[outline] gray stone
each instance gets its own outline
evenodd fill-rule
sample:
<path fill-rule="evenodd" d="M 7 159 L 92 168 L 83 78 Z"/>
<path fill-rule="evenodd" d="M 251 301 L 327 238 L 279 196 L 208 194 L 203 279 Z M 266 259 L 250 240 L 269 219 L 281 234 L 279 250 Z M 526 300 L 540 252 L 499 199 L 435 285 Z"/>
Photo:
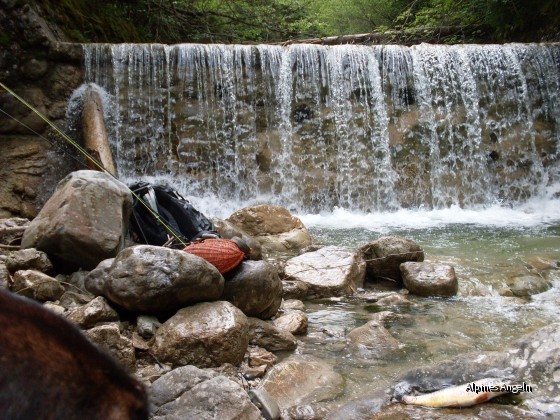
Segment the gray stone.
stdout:
<path fill-rule="evenodd" d="M 346 295 L 351 295 L 359 288 L 363 286 L 365 274 L 365 265 L 361 259 L 360 255 L 343 248 L 332 246 L 327 246 L 316 251 L 303 254 L 288 260 L 284 269 L 285 274 L 289 279 L 302 282 L 309 286 L 308 293 L 315 297 L 328 297 Z"/>
<path fill-rule="evenodd" d="M 225 300 L 230 302 L 243 311 L 244 315 L 266 319 L 270 318 L 276 314 L 282 302 L 282 283 L 279 278 L 276 268 L 271 264 L 265 261 L 244 261 L 240 265 L 225 283 L 221 300 Z"/>
<path fill-rule="evenodd" d="M 93 328 L 97 323 L 119 321 L 119 315 L 109 304 L 104 297 L 97 297 L 84 305 L 74 310 L 68 314 L 67 319 L 73 322 L 84 329 Z"/>
<path fill-rule="evenodd" d="M 304 312 L 305 312 L 305 305 L 301 300 L 295 299 L 287 299 L 282 302 L 281 309 L 282 310 L 284 311 L 297 310 Z"/>
<path fill-rule="evenodd" d="M 217 419 L 230 420 L 238 419 L 249 420 L 261 420 L 260 411 L 251 401 L 248 395 L 241 386 L 223 376 L 218 376 L 199 383 L 183 394 L 177 399 L 158 408 L 154 414 L 153 419 L 184 419 L 213 420 Z"/>
<path fill-rule="evenodd" d="M 388 236 L 380 238 L 360 248 L 367 267 L 367 275 L 374 279 L 387 278 L 397 282 L 398 284 L 402 284 L 402 279 L 400 269 L 400 264 L 409 261 L 413 261 L 420 262 L 424 260 L 424 252 L 416 243 L 408 239 Z"/>
<path fill-rule="evenodd" d="M 111 301 L 131 311 L 140 312 L 149 312 L 172 311 L 195 303 L 216 300 L 222 295 L 224 284 L 224 279 L 215 267 L 200 257 L 179 250 L 147 245 L 140 245 L 125 249 L 115 258 L 110 267 L 106 268 L 106 261 L 102 267 L 91 271 L 86 280 L 86 289 L 95 294 L 102 295 Z"/>
<path fill-rule="evenodd" d="M 198 384 L 218 376 L 218 374 L 210 370 L 203 370 L 191 365 L 187 365 L 175 369 L 163 375 L 152 383 L 150 390 L 150 399 L 151 403 L 158 407 L 175 400 L 183 394 L 191 389 Z"/>
<path fill-rule="evenodd" d="M 406 262 L 401 264 L 400 268 L 405 286 L 411 293 L 423 296 L 453 296 L 457 294 L 458 288 L 458 281 L 453 267 L 449 265 L 439 264 L 435 264 L 424 262 Z"/>
<path fill-rule="evenodd" d="M 14 282 L 11 288 L 14 293 L 42 302 L 58 300 L 65 290 L 63 286 L 55 279 L 39 271 L 33 270 L 20 270 L 15 273 L 13 277 Z"/>
<path fill-rule="evenodd" d="M 131 340 L 121 335 L 119 327 L 114 325 L 100 325 L 85 331 L 85 333 L 89 339 L 100 347 L 108 352 L 126 369 L 130 372 L 134 372 L 136 369 L 136 360 L 134 347 Z"/>
<path fill-rule="evenodd" d="M 157 330 L 161 325 L 160 321 L 156 317 L 143 315 L 137 317 L 137 324 L 136 328 L 139 335 L 144 338 L 149 340 L 154 336 Z"/>
<path fill-rule="evenodd" d="M 15 245 L 20 243 L 24 232 L 30 222 L 28 218 L 10 218 L 8 219 L 0 219 L 0 243 L 7 245 Z"/>
<path fill-rule="evenodd" d="M 44 273 L 48 273 L 52 271 L 53 267 L 52 263 L 45 252 L 39 251 L 35 249 L 24 249 L 9 253 L 5 261 L 6 266 L 11 273 L 21 270 L 36 270 Z"/>
<path fill-rule="evenodd" d="M 161 361 L 175 366 L 194 365 L 198 367 L 216 367 L 228 362 L 238 366 L 242 361 L 249 342 L 249 324 L 246 316 L 237 308 L 228 302 L 218 302 L 202 303 L 182 309 L 164 323 L 157 331 L 154 344 L 152 349 L 155 356 Z"/>
<path fill-rule="evenodd" d="M 123 248 L 132 204 L 131 194 L 126 186 L 107 174 L 96 171 L 85 170 L 71 173 L 58 184 L 57 189 L 25 232 L 22 241 L 22 248 L 36 248 L 47 253 L 53 261 L 72 271 L 81 267 L 88 270 L 94 269 L 101 260 L 113 257 Z"/>
<path fill-rule="evenodd" d="M 68 290 L 61 296 L 59 300 L 61 305 L 67 310 L 72 311 L 88 303 L 93 300 L 94 296 L 87 293 L 81 293 L 70 290 Z"/>
<path fill-rule="evenodd" d="M 7 268 L 3 262 L 0 262 L 0 287 L 4 288 L 8 288 L 10 283 L 10 274 Z"/>

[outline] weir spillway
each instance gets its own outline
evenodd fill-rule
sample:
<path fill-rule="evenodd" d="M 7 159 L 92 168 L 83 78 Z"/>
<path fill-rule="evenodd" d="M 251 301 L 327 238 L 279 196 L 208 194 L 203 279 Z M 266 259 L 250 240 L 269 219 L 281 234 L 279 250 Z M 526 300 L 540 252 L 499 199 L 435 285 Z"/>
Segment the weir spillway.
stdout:
<path fill-rule="evenodd" d="M 260 45 L 255 46 L 227 45 L 92 44 L 85 47 L 86 82 L 98 84 L 108 95 L 107 130 L 120 178 L 128 181 L 146 177 L 167 181 L 186 194 L 240 203 L 266 202 L 281 205 L 293 210 L 311 212 L 327 211 L 337 207 L 364 212 L 389 211 L 404 208 L 444 208 L 455 205 L 465 208 L 477 208 L 502 203 L 513 206 L 526 200 L 560 193 L 560 45 L 550 44 L 374 46 Z"/>

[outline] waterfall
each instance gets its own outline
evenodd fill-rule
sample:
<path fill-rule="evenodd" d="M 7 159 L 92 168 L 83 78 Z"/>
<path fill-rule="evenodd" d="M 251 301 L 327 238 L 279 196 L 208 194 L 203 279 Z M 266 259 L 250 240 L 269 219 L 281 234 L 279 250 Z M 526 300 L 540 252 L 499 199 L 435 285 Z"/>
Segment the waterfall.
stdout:
<path fill-rule="evenodd" d="M 150 178 L 170 183 L 187 195 L 215 197 L 220 202 L 252 203 L 265 202 L 281 205 L 295 211 L 319 212 L 337 207 L 366 212 L 389 211 L 404 208 L 445 208 L 455 205 L 470 209 L 501 203 L 515 205 L 536 197 L 542 197 L 560 185 L 560 45 L 552 44 L 373 46 L 339 46 L 293 45 L 289 47 L 185 44 L 171 46 L 155 44 L 93 44 L 85 46 L 86 81 L 98 84 L 110 94 L 114 112 L 107 126 L 119 174 L 123 181 Z"/>

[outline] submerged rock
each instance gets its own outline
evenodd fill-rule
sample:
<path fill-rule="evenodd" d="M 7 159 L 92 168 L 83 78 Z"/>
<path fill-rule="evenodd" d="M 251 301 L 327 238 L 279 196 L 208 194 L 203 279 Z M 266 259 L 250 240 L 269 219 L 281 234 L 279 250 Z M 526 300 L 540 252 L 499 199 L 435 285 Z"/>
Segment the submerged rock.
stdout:
<path fill-rule="evenodd" d="M 152 351 L 158 360 L 175 366 L 194 365 L 198 367 L 216 367 L 228 362 L 236 366 L 241 363 L 249 343 L 249 324 L 246 316 L 237 308 L 229 302 L 220 301 L 216 302 L 202 303 L 182 309 L 164 323 L 157 331 Z"/>
<path fill-rule="evenodd" d="M 265 389 L 277 402 L 280 408 L 284 410 L 294 406 L 333 399 L 343 391 L 344 381 L 341 375 L 335 372 L 331 366 L 321 360 L 311 356 L 293 355 L 271 368 L 264 377 L 259 387 Z"/>
<path fill-rule="evenodd" d="M 132 205 L 131 194 L 126 186 L 107 174 L 97 171 L 84 170 L 71 173 L 59 183 L 54 193 L 31 223 L 23 235 L 22 248 L 35 248 L 47 253 L 52 260 L 68 271 L 80 268 L 91 270 L 102 260 L 116 256 L 123 247 Z"/>
<path fill-rule="evenodd" d="M 350 295 L 356 292 L 363 284 L 365 273 L 365 265 L 358 254 L 343 248 L 332 246 L 328 246 L 313 252 L 308 252 L 288 260 L 283 271 L 288 279 L 304 283 L 308 286 L 307 290 L 308 296 L 321 297 L 328 297 L 346 295 Z"/>
<path fill-rule="evenodd" d="M 124 249 L 110 264 L 103 262 L 101 266 L 90 272 L 86 279 L 85 283 L 87 290 L 94 294 L 104 296 L 111 301 L 131 311 L 144 312 L 172 311 L 194 303 L 217 300 L 222 293 L 224 285 L 224 279 L 215 267 L 200 257 L 178 250 L 146 245 L 140 245 Z"/>
<path fill-rule="evenodd" d="M 365 347 L 369 356 L 372 357 L 379 358 L 384 357 L 399 350 L 400 344 L 379 321 L 371 320 L 362 326 L 354 329 L 347 334 L 347 338 L 350 339 L 353 344 Z"/>
<path fill-rule="evenodd" d="M 552 286 L 551 282 L 541 276 L 528 274 L 514 277 L 508 281 L 509 288 L 514 296 L 521 297 L 528 297 L 537 294 L 542 293 L 550 289 Z"/>
<path fill-rule="evenodd" d="M 422 296 L 453 296 L 457 294 L 458 288 L 458 281 L 453 267 L 449 265 L 426 263 L 428 262 L 405 262 L 400 265 L 404 285 L 411 293 Z"/>

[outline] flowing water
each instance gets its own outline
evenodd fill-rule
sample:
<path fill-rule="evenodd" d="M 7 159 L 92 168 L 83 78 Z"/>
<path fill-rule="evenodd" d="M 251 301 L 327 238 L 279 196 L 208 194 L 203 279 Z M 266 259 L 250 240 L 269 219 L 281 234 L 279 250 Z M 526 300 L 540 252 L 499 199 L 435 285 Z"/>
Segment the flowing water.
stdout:
<path fill-rule="evenodd" d="M 388 308 L 413 317 L 413 325 L 394 324 L 389 330 L 402 344 L 402 354 L 381 361 L 352 351 L 344 344 L 343 333 L 366 322 L 369 314 L 383 308 L 350 299 L 307 302 L 311 332 L 302 339 L 297 352 L 314 354 L 332 363 L 346 378 L 346 387 L 337 404 L 361 393 L 386 386 L 403 370 L 468 351 L 501 349 L 515 337 L 557 320 L 560 301 L 558 269 L 537 271 L 554 283 L 553 289 L 524 300 L 500 294 L 512 277 L 533 271 L 536 259 L 560 261 L 560 44 L 532 44 L 436 46 L 274 46 L 121 44 L 85 46 L 86 79 L 104 91 L 108 129 L 120 178 L 126 182 L 141 179 L 172 184 L 208 215 L 224 218 L 237 209 L 257 202 L 285 206 L 302 218 L 317 243 L 355 248 L 385 235 L 407 236 L 422 246 L 428 260 L 453 264 L 461 284 L 457 298 L 410 298 L 415 305 Z"/>

